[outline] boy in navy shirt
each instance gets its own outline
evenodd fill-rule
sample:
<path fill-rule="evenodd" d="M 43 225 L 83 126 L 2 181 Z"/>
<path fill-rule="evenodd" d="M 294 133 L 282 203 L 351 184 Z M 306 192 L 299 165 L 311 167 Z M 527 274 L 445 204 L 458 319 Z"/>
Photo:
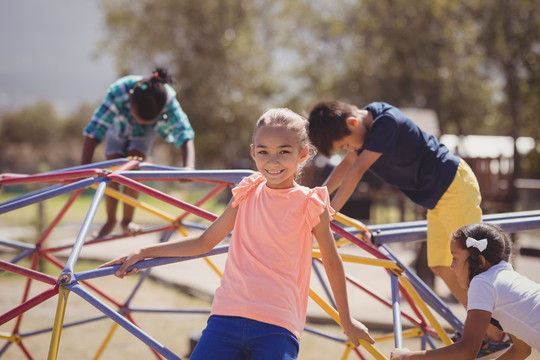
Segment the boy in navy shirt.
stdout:
<path fill-rule="evenodd" d="M 337 100 L 317 103 L 309 112 L 309 130 L 311 141 L 322 155 L 329 156 L 333 151 L 346 150 L 347 154 L 338 166 L 334 168 L 324 184 L 331 193 L 337 190 L 330 204 L 336 211 L 340 210 L 352 194 L 364 174 L 368 170 L 384 181 L 396 187 L 414 202 L 427 209 L 427 242 L 428 264 L 431 270 L 445 282 L 454 296 L 466 307 L 467 301 L 467 293 L 459 284 L 455 275 L 450 268 L 452 257 L 450 250 L 450 241 L 452 232 L 467 224 L 482 222 L 481 197 L 478 182 L 473 172 L 464 160 L 450 153 L 447 147 L 439 142 L 435 137 L 424 132 L 398 108 L 383 102 L 375 102 L 361 108 Z M 489 339 L 497 340 L 501 338 L 503 332 L 491 326 L 488 332 Z"/>

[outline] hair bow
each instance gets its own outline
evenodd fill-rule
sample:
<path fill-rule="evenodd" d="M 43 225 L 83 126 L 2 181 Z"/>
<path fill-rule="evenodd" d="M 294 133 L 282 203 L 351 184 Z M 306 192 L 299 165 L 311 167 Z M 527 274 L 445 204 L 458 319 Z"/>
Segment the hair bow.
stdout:
<path fill-rule="evenodd" d="M 486 249 L 488 243 L 487 239 L 476 240 L 476 239 L 469 237 L 466 240 L 466 244 L 467 248 L 474 247 L 478 249 L 481 252 Z"/>

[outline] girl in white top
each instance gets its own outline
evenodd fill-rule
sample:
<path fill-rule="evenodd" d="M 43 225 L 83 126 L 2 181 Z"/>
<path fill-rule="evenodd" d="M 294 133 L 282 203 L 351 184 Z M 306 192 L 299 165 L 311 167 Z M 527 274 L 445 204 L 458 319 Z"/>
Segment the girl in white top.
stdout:
<path fill-rule="evenodd" d="M 496 359 L 525 359 L 530 355 L 532 346 L 540 351 L 540 285 L 514 271 L 508 261 L 511 251 L 511 244 L 507 234 L 499 227 L 493 224 L 481 223 L 464 226 L 453 233 L 451 243 L 452 262 L 451 267 L 463 287 L 468 289 L 467 317 L 464 326 L 462 340 L 449 346 L 433 350 L 422 351 L 394 350 L 391 355 L 391 360 L 420 359 L 475 359 L 483 340 L 486 329 L 492 317 L 499 322 L 505 332 L 509 334 L 513 342 L 512 346 Z"/>

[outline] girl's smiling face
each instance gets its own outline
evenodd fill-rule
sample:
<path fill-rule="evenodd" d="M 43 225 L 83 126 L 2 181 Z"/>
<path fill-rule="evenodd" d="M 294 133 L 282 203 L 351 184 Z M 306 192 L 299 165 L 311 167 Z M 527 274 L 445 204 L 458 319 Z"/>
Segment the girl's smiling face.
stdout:
<path fill-rule="evenodd" d="M 468 289 L 470 281 L 469 278 L 469 253 L 466 249 L 460 248 L 457 242 L 453 238 L 450 244 L 451 253 L 453 259 L 450 267 L 455 273 L 459 283 L 463 289 Z"/>
<path fill-rule="evenodd" d="M 308 158 L 309 151 L 309 147 L 302 148 L 296 134 L 293 130 L 278 126 L 265 125 L 256 129 L 251 147 L 251 154 L 256 164 L 257 168 L 267 181 L 267 186 L 278 189 L 283 188 L 290 188 L 295 185 L 294 180 L 298 165 Z"/>

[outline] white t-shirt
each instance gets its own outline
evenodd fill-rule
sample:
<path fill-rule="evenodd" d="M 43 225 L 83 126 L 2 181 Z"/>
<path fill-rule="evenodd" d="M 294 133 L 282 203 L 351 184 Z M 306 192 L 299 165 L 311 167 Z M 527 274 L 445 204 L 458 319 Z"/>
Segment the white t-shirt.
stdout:
<path fill-rule="evenodd" d="M 494 319 L 498 320 L 505 331 L 511 334 L 540 351 L 540 285 L 514 271 L 512 266 L 503 260 L 486 271 L 474 277 L 471 282 L 468 292 L 468 305 L 467 310 L 479 309 L 491 312 Z"/>

